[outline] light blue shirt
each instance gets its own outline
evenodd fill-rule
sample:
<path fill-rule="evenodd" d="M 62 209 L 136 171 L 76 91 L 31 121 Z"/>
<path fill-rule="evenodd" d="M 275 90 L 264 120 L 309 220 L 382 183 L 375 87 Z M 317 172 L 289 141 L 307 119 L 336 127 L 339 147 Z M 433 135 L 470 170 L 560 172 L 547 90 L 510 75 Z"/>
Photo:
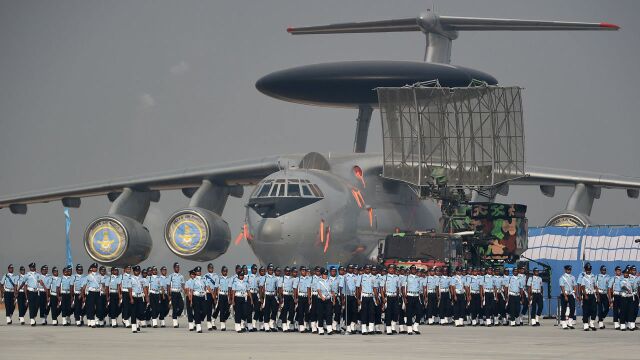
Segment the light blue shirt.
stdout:
<path fill-rule="evenodd" d="M 334 296 L 338 296 L 340 291 L 340 279 L 338 276 L 334 277 L 329 276 L 328 279 L 331 285 L 331 289 L 334 293 Z"/>
<path fill-rule="evenodd" d="M 121 277 L 121 287 L 122 291 L 124 291 L 128 292 L 131 287 L 131 281 L 132 275 L 130 274 L 124 273 Z"/>
<path fill-rule="evenodd" d="M 259 275 L 256 275 L 251 273 L 247 275 L 246 275 L 244 280 L 248 282 L 249 288 L 250 290 L 255 292 L 258 288 L 259 287 L 258 280 Z"/>
<path fill-rule="evenodd" d="M 610 287 L 614 293 L 618 293 L 618 295 L 621 291 L 621 282 L 623 278 L 623 276 L 621 275 L 619 276 L 614 276 L 610 284 Z"/>
<path fill-rule="evenodd" d="M 326 300 L 327 299 L 332 299 L 331 286 L 330 280 L 328 277 L 327 279 L 319 278 L 320 279 L 316 281 L 315 290 L 315 291 L 318 296 L 324 296 Z"/>
<path fill-rule="evenodd" d="M 481 276 L 473 276 L 473 275 L 468 279 L 469 283 L 468 284 L 470 292 L 477 293 L 481 292 L 480 291 L 480 287 L 482 284 L 482 280 L 483 280 Z"/>
<path fill-rule="evenodd" d="M 149 290 L 155 292 L 159 293 L 161 289 L 162 285 L 162 279 L 157 275 L 151 275 L 149 279 Z"/>
<path fill-rule="evenodd" d="M 587 294 L 595 294 L 596 282 L 595 276 L 592 274 L 587 274 L 585 273 L 582 278 L 580 284 L 582 286 L 584 286 L 584 292 Z"/>
<path fill-rule="evenodd" d="M 373 275 L 369 274 L 363 274 L 358 280 L 356 284 L 357 287 L 361 289 L 361 293 L 364 294 L 371 294 L 373 293 L 373 289 L 375 285 L 375 278 Z"/>
<path fill-rule="evenodd" d="M 61 287 L 61 292 L 65 292 L 66 293 L 70 292 L 71 288 L 71 286 L 73 283 L 73 276 L 67 276 L 63 275 L 61 278 L 60 289 Z"/>
<path fill-rule="evenodd" d="M 193 295 L 196 296 L 204 296 L 205 294 L 205 289 L 207 285 L 205 285 L 205 281 L 200 276 L 196 276 L 193 280 L 192 278 L 191 287 L 192 291 L 193 289 Z"/>
<path fill-rule="evenodd" d="M 406 289 L 408 296 L 411 292 L 411 294 L 416 294 L 418 295 L 422 293 L 422 281 L 417 275 L 409 274 L 406 279 Z"/>
<path fill-rule="evenodd" d="M 485 293 L 488 292 L 493 292 L 496 288 L 496 279 L 493 275 L 489 275 L 487 274 L 483 276 L 482 283 L 483 289 Z"/>
<path fill-rule="evenodd" d="M 13 292 L 18 285 L 19 287 L 19 278 L 18 276 L 13 274 L 14 273 L 8 273 L 3 276 L 1 283 L 4 288 L 5 291 L 8 291 Z"/>
<path fill-rule="evenodd" d="M 72 283 L 74 287 L 74 293 L 76 294 L 80 294 L 82 289 L 86 283 L 86 275 L 82 274 L 75 274 L 71 277 L 73 278 Z"/>
<path fill-rule="evenodd" d="M 306 296 L 307 294 L 308 289 L 311 287 L 311 283 L 312 279 L 308 276 L 303 276 L 298 278 L 298 287 L 297 285 L 298 291 L 298 295 L 301 296 Z"/>
<path fill-rule="evenodd" d="M 382 282 L 384 289 L 386 295 L 399 295 L 399 290 L 400 288 L 398 275 L 394 274 L 387 274 L 384 278 Z"/>
<path fill-rule="evenodd" d="M 120 285 L 122 281 L 121 277 L 117 275 L 111 275 L 105 278 L 108 278 L 108 282 L 106 286 L 109 288 L 109 292 L 112 293 L 117 293 L 118 291 L 118 285 Z"/>
<path fill-rule="evenodd" d="M 168 281 L 170 288 L 171 291 L 178 291 L 182 290 L 182 286 L 185 285 L 185 280 L 183 274 L 173 272 L 169 277 L 169 281 Z"/>
<path fill-rule="evenodd" d="M 86 280 L 85 279 L 86 292 L 93 291 L 99 291 L 100 287 L 100 283 L 95 273 L 90 272 L 85 278 Z"/>
<path fill-rule="evenodd" d="M 610 286 L 612 281 L 612 277 L 610 275 L 606 274 L 597 274 L 596 277 L 596 285 L 600 293 L 606 293 L 608 290 Z"/>
<path fill-rule="evenodd" d="M 36 291 L 38 287 L 38 274 L 34 272 L 28 272 L 25 277 L 25 283 L 28 288 L 31 288 L 31 291 Z"/>
<path fill-rule="evenodd" d="M 543 285 L 542 278 L 539 276 L 533 276 L 529 278 L 527 282 L 527 286 L 532 288 L 531 289 L 532 293 L 538 293 L 542 292 L 542 283 Z"/>
<path fill-rule="evenodd" d="M 236 277 L 233 281 L 231 287 L 231 289 L 235 292 L 235 296 L 245 296 L 247 295 L 247 291 L 250 290 L 249 285 L 247 282 L 243 281 Z"/>
<path fill-rule="evenodd" d="M 219 279 L 218 281 L 219 275 L 214 272 L 208 272 L 203 276 L 204 282 L 205 280 L 205 285 L 213 291 L 214 290 L 219 286 Z"/>
<path fill-rule="evenodd" d="M 574 293 L 574 288 L 576 285 L 576 280 L 574 276 L 570 274 L 565 273 L 560 277 L 559 281 L 559 285 L 560 287 L 564 287 L 564 291 L 563 294 L 569 295 L 573 295 Z"/>
<path fill-rule="evenodd" d="M 353 274 L 347 273 L 344 277 L 344 285 L 343 290 L 345 295 L 348 296 L 353 296 L 355 295 L 356 285 L 356 276 Z"/>
<path fill-rule="evenodd" d="M 138 276 L 132 275 L 128 278 L 130 278 L 130 291 L 132 291 L 132 295 L 136 297 L 142 296 L 143 294 L 143 280 L 141 276 Z"/>
<path fill-rule="evenodd" d="M 294 283 L 294 279 L 289 276 L 287 276 L 285 275 L 282 280 L 282 286 L 283 292 L 285 292 L 289 294 L 292 294 L 293 293 Z"/>
<path fill-rule="evenodd" d="M 50 293 L 50 295 L 55 296 L 59 295 L 58 294 L 58 289 L 61 285 L 62 278 L 61 277 L 53 276 L 51 277 L 51 281 L 49 285 Z"/>
<path fill-rule="evenodd" d="M 264 291 L 266 292 L 275 293 L 276 289 L 276 283 L 277 279 L 276 276 L 268 274 L 264 276 L 263 283 Z"/>
<path fill-rule="evenodd" d="M 428 292 L 432 293 L 437 291 L 437 288 L 439 284 L 439 280 L 438 276 L 432 276 L 430 275 L 425 278 L 425 282 L 424 286 L 426 287 Z"/>
<path fill-rule="evenodd" d="M 225 276 L 220 275 L 218 278 L 218 282 L 219 292 L 228 293 L 230 285 L 229 278 Z"/>
<path fill-rule="evenodd" d="M 623 277 L 620 282 L 621 290 L 621 295 L 624 297 L 629 297 L 633 296 L 634 292 L 633 291 L 632 279 L 630 278 L 625 278 Z"/>
<path fill-rule="evenodd" d="M 508 289 L 509 295 L 515 295 L 519 296 L 520 294 L 520 290 L 522 290 L 522 283 L 521 279 L 517 276 L 513 276 L 509 278 L 507 287 Z"/>
<path fill-rule="evenodd" d="M 451 282 L 451 278 L 447 276 L 443 275 L 442 274 L 439 278 L 438 286 L 440 292 L 449 292 L 449 287 Z"/>
<path fill-rule="evenodd" d="M 449 284 L 452 287 L 456 294 L 461 294 L 465 293 L 464 284 L 464 280 L 463 276 L 459 275 L 458 275 L 451 277 Z"/>

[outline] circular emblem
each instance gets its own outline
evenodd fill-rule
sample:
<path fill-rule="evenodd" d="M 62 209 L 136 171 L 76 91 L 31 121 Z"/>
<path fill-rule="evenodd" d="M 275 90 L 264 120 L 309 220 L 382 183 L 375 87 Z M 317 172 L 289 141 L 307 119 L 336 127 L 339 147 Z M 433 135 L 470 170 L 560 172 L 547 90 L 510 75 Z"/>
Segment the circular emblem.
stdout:
<path fill-rule="evenodd" d="M 101 218 L 94 222 L 88 229 L 85 238 L 85 246 L 90 256 L 97 261 L 106 262 L 112 261 L 118 259 L 125 251 L 127 243 L 127 236 L 124 227 L 118 222 L 114 220 L 106 218 Z"/>
<path fill-rule="evenodd" d="M 181 212 L 173 216 L 167 224 L 165 232 L 165 239 L 170 248 L 176 253 L 180 255 L 192 255 L 200 251 L 206 244 L 208 240 L 208 227 L 204 218 L 194 211 Z"/>
<path fill-rule="evenodd" d="M 545 226 L 562 227 L 584 227 L 587 225 L 585 221 L 579 217 L 573 214 L 567 213 L 563 213 L 554 216 L 548 220 Z"/>

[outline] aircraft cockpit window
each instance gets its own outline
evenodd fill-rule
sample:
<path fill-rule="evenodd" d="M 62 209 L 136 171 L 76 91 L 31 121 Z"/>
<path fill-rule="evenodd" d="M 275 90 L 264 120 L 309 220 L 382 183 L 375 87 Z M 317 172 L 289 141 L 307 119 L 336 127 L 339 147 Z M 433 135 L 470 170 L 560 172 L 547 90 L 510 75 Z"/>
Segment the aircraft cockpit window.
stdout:
<path fill-rule="evenodd" d="M 287 186 L 287 196 L 290 197 L 299 197 L 301 196 L 300 192 L 300 188 L 298 184 L 296 179 L 296 183 L 289 183 Z M 293 180 L 289 180 L 290 182 Z"/>
<path fill-rule="evenodd" d="M 271 191 L 269 195 L 270 197 L 274 197 L 277 196 L 278 192 L 278 190 L 280 186 L 279 184 L 274 184 L 274 185 L 271 189 Z"/>
<path fill-rule="evenodd" d="M 271 188 L 271 182 L 265 182 L 262 186 L 259 191 L 255 197 L 264 197 L 268 195 Z"/>
<path fill-rule="evenodd" d="M 302 190 L 302 192 L 304 196 L 313 196 L 307 185 L 303 184 L 302 186 L 301 184 Z"/>
<path fill-rule="evenodd" d="M 277 195 L 279 197 L 284 197 L 285 195 L 285 185 L 283 184 L 279 184 L 278 187 L 279 187 Z"/>

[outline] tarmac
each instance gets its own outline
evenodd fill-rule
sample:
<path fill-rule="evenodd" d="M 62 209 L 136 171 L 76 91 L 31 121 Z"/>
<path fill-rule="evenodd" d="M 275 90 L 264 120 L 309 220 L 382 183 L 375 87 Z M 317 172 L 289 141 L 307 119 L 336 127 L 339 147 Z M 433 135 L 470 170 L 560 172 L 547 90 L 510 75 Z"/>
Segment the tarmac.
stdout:
<path fill-rule="evenodd" d="M 590 332 L 582 332 L 580 318 L 575 330 L 562 330 L 554 325 L 554 320 L 544 320 L 542 327 L 472 327 L 456 328 L 449 326 L 421 326 L 422 335 L 376 335 L 372 336 L 352 335 L 341 335 L 321 336 L 313 334 L 283 333 L 235 333 L 231 322 L 227 323 L 228 331 L 205 331 L 200 334 L 186 330 L 186 319 L 182 318 L 180 328 L 143 328 L 141 333 L 133 334 L 124 327 L 91 329 L 86 327 L 34 326 L 14 324 L 7 326 L 1 316 L 0 335 L 0 359 L 130 359 L 134 358 L 157 359 L 186 359 L 207 357 L 221 359 L 378 359 L 382 358 L 403 359 L 542 359 L 630 359 L 637 358 L 640 351 L 639 339 L 640 331 L 626 332 L 614 331 L 612 323 L 607 323 L 607 329 Z"/>

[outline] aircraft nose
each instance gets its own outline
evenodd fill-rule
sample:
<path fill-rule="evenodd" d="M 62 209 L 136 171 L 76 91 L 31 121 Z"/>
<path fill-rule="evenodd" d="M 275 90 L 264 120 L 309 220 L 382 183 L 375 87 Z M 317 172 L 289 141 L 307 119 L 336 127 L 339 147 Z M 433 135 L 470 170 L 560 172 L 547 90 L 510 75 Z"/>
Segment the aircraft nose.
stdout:
<path fill-rule="evenodd" d="M 259 237 L 261 241 L 268 242 L 277 242 L 281 240 L 282 236 L 282 226 L 280 221 L 272 218 L 269 218 L 264 220 L 260 229 L 260 235 Z"/>

